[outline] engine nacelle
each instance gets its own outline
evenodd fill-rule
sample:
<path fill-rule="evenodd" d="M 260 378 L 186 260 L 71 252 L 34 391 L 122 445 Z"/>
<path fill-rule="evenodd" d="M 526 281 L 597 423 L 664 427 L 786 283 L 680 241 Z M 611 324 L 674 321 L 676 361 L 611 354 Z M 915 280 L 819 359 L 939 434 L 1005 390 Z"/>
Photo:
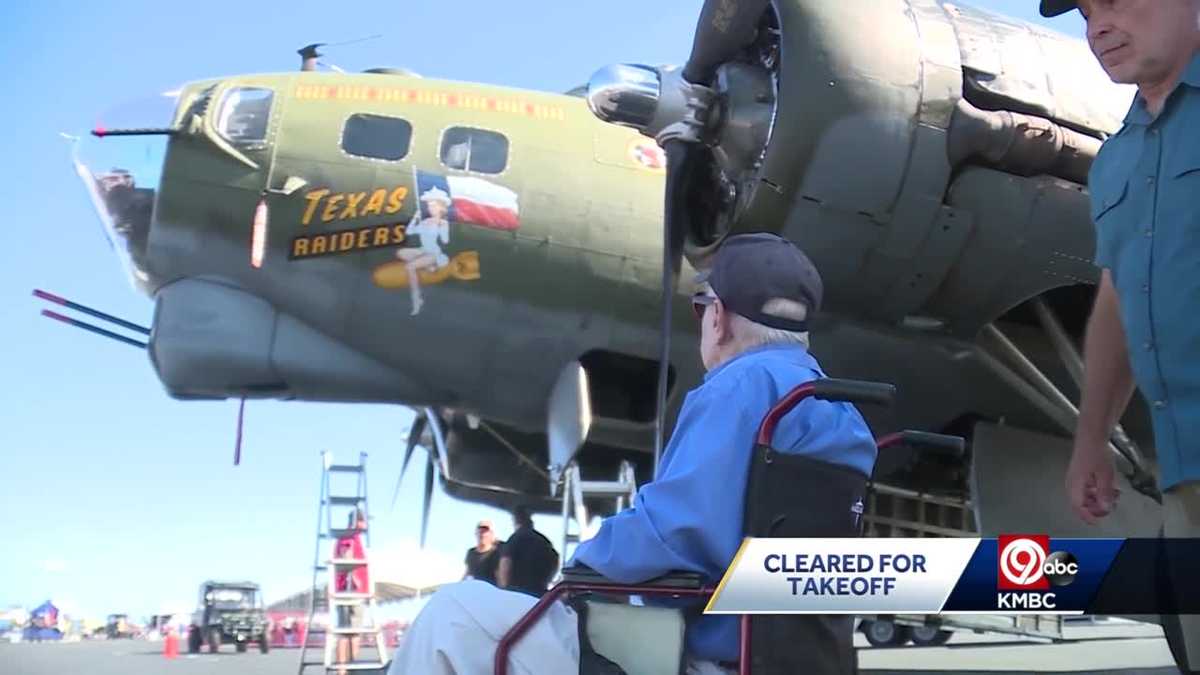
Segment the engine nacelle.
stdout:
<path fill-rule="evenodd" d="M 626 68 L 600 71 L 588 93 L 593 109 L 601 119 L 638 128 L 648 135 L 670 134 L 674 124 L 704 124 L 710 171 L 697 172 L 685 188 L 691 214 L 686 254 L 698 268 L 728 233 L 773 230 L 799 243 L 814 260 L 826 280 L 826 308 L 835 313 L 894 323 L 910 318 L 969 337 L 985 322 L 1036 294 L 1064 285 L 1094 282 L 1093 233 L 1083 192 L 1089 167 L 1103 139 L 1119 128 L 1134 91 L 1111 83 L 1084 43 L 1024 22 L 936 0 L 775 0 L 762 20 L 756 41 L 722 66 L 703 94 L 671 69 Z"/>
<path fill-rule="evenodd" d="M 761 165 L 751 182 L 742 182 L 729 227 L 731 231 L 775 230 L 802 245 L 825 275 L 829 310 L 891 322 L 924 316 L 966 337 L 1003 311 L 1047 289 L 1096 279 L 1090 262 L 1095 241 L 1083 191 L 1087 170 L 1103 137 L 1119 128 L 1133 91 L 1111 84 L 1084 43 L 1033 25 L 934 0 L 837 2 L 822 0 L 776 0 L 779 31 L 777 110 Z M 700 257 L 717 237 L 696 232 L 692 253 Z M 982 165 L 994 171 L 969 170 Z"/>

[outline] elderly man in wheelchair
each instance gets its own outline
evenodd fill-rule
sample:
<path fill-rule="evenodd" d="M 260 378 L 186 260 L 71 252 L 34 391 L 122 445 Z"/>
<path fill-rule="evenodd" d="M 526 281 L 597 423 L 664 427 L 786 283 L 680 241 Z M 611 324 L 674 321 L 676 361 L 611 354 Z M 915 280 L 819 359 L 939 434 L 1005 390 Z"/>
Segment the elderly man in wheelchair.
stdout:
<path fill-rule="evenodd" d="M 703 615 L 704 600 L 730 565 L 745 536 L 798 537 L 858 536 L 867 483 L 878 453 L 870 428 L 849 399 L 871 400 L 870 385 L 829 381 L 808 349 L 807 316 L 819 309 L 823 285 L 814 266 L 792 243 L 770 234 L 730 236 L 718 253 L 693 302 L 701 325 L 700 351 L 707 372 L 702 384 L 687 395 L 655 479 L 640 488 L 631 507 L 606 519 L 594 537 L 581 543 L 564 571 L 564 581 L 539 600 L 485 587 L 440 591 L 413 624 L 393 662 L 389 675 L 451 673 L 655 674 L 762 673 L 853 673 L 856 669 L 851 616 L 767 616 L 748 621 L 735 616 Z M 612 595 L 642 595 L 646 607 L 612 602 Z"/>

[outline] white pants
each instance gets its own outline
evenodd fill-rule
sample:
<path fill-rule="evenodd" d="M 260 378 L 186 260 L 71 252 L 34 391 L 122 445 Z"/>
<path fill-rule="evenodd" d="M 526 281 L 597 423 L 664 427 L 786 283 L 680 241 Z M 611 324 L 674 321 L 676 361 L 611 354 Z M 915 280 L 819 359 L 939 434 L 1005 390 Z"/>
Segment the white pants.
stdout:
<path fill-rule="evenodd" d="M 472 579 L 442 587 L 434 594 L 404 635 L 388 671 L 388 675 L 491 675 L 494 671 L 494 655 L 500 639 L 535 603 L 537 599 L 524 594 L 502 590 L 487 582 Z M 576 613 L 557 601 L 529 630 L 510 653 L 508 671 L 512 675 L 573 675 L 579 672 L 579 651 Z"/>
<path fill-rule="evenodd" d="M 737 671 L 725 668 L 713 662 L 693 660 L 689 658 L 687 662 L 686 675 L 736 675 Z"/>
<path fill-rule="evenodd" d="M 486 581 L 469 580 L 439 588 L 404 635 L 388 671 L 388 675 L 491 675 L 494 671 L 494 654 L 501 638 L 537 601 L 528 595 L 501 590 Z M 556 601 L 530 629 L 509 654 L 509 671 L 510 675 L 576 675 L 579 671 L 579 650 L 576 612 Z M 714 663 L 688 658 L 686 675 L 734 675 L 736 671 L 726 669 Z"/>

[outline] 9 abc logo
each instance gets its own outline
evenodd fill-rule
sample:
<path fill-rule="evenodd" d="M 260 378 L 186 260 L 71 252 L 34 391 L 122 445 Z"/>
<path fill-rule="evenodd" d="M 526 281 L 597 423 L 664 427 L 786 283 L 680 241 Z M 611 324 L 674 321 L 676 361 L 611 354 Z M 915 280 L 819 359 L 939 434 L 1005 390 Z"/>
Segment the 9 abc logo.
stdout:
<path fill-rule="evenodd" d="M 998 589 L 1003 590 L 1048 590 L 1051 586 L 1062 587 L 1072 583 L 1079 571 L 1078 561 L 1070 552 L 1064 551 L 1049 552 L 1049 537 L 1045 535 L 1001 535 L 998 539 Z"/>

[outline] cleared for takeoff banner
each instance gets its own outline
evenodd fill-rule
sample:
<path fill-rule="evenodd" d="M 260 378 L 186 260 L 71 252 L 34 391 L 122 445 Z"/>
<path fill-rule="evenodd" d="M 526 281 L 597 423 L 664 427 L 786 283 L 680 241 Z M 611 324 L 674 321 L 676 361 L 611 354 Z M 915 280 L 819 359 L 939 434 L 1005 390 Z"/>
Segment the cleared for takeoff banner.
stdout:
<path fill-rule="evenodd" d="M 746 539 L 704 611 L 710 614 L 943 614 L 966 613 L 1011 614 L 1200 614 L 1200 539 L 1060 539 L 1034 534 L 1017 534 L 988 538 L 912 538 Z"/>

